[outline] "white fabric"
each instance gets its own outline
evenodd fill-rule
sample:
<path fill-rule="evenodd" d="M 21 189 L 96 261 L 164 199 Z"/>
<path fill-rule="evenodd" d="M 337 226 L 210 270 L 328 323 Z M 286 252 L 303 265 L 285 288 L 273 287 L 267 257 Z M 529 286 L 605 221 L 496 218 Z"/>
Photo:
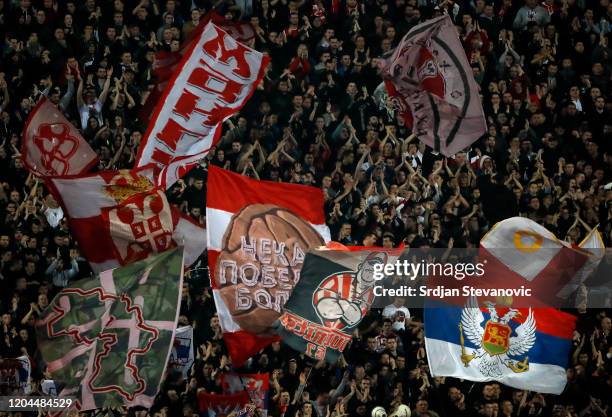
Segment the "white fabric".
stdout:
<path fill-rule="evenodd" d="M 44 212 L 45 218 L 46 216 L 47 221 L 52 228 L 56 228 L 60 223 L 64 216 L 64 214 L 62 208 L 60 207 L 55 208 L 47 207 Z"/>
<path fill-rule="evenodd" d="M 511 387 L 543 393 L 561 394 L 566 384 L 566 371 L 562 367 L 547 364 L 529 363 L 529 370 L 523 373 L 516 373 L 505 367 L 503 376 L 495 379 L 483 376 L 474 366 L 465 367 L 461 361 L 461 346 L 436 339 L 426 338 L 426 350 L 430 369 L 432 376 L 449 376 L 479 382 L 491 381 L 495 380 Z"/>

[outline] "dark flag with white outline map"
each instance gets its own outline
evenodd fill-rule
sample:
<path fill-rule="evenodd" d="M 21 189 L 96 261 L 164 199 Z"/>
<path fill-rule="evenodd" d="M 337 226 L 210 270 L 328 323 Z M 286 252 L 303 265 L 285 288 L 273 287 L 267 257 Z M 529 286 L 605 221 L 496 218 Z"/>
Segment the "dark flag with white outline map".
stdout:
<path fill-rule="evenodd" d="M 88 278 L 72 283 L 57 294 L 36 324 L 38 348 L 54 380 L 64 387 L 59 396 L 76 397 L 76 407 L 82 411 L 105 407 L 136 406 L 151 407 L 160 385 L 172 347 L 180 302 L 183 274 L 183 249 L 176 248 L 123 267 L 103 272 L 95 279 Z"/>
<path fill-rule="evenodd" d="M 451 156 L 475 142 L 486 132 L 486 121 L 478 91 L 478 86 L 456 30 L 449 16 L 445 15 L 425 22 L 414 27 L 408 32 L 391 55 L 379 61 L 379 67 L 388 93 L 403 120 L 419 140 L 446 156 Z"/>

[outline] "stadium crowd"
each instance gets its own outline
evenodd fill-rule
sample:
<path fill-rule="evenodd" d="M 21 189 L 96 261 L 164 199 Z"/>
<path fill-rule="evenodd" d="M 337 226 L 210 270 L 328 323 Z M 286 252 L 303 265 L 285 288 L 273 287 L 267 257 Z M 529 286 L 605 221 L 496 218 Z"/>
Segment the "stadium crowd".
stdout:
<path fill-rule="evenodd" d="M 261 179 L 307 184 L 324 189 L 327 221 L 334 239 L 346 245 L 475 247 L 485 232 L 499 220 L 518 215 L 535 220 L 568 242 L 577 243 L 593 228 L 598 227 L 607 246 L 612 245 L 612 125 L 610 28 L 612 4 L 609 0 L 473 0 L 113 0 L 0 0 L 0 358 L 13 358 L 24 353 L 37 360 L 33 322 L 60 287 L 91 272 L 71 236 L 63 212 L 41 181 L 27 172 L 19 153 L 23 125 L 40 95 L 47 95 L 79 129 L 101 159 L 98 169 L 131 168 L 146 126 L 139 112 L 156 82 L 151 68 L 156 50 L 176 51 L 182 40 L 212 8 L 228 19 L 250 21 L 255 33 L 254 48 L 272 56 L 263 81 L 239 114 L 226 122 L 222 141 L 199 166 L 169 190 L 169 200 L 204 225 L 207 163 Z M 391 414 L 405 403 L 416 417 L 612 416 L 612 311 L 608 309 L 580 310 L 565 393 L 556 396 L 520 391 L 495 383 L 477 383 L 429 376 L 421 312 L 406 309 L 398 299 L 392 308 L 371 311 L 354 335 L 352 344 L 337 365 L 314 362 L 276 342 L 256 356 L 242 369 L 270 373 L 269 415 L 276 417 L 364 417 L 377 405 Z M 411 27 L 446 12 L 455 24 L 479 87 L 489 131 L 470 148 L 447 159 L 422 145 L 398 117 L 392 101 L 386 97 L 377 69 L 377 58 L 393 49 Z M 189 379 L 170 371 L 150 415 L 166 417 L 197 415 L 196 391 L 221 392 L 216 376 L 230 367 L 205 275 L 206 259 L 190 272 L 184 286 L 180 323 L 194 325 L 198 354 Z M 34 392 L 40 392 L 46 369 L 38 363 L 34 370 Z M 610 257 L 600 264 L 599 273 L 610 274 Z M 119 414 L 144 415 L 142 411 L 122 410 Z"/>

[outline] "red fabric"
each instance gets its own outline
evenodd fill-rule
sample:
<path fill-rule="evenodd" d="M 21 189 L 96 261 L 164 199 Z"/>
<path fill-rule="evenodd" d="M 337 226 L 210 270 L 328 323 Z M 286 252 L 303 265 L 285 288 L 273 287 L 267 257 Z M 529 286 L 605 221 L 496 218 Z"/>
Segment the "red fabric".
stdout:
<path fill-rule="evenodd" d="M 208 211 L 214 209 L 233 214 L 240 212 L 243 208 L 257 204 L 268 204 L 287 209 L 307 222 L 311 224 L 324 226 L 325 222 L 324 208 L 324 198 L 322 190 L 318 188 L 301 185 L 255 180 L 211 165 L 208 172 L 207 193 L 207 219 L 209 230 L 209 242 L 208 259 L 210 267 L 211 282 L 216 291 L 217 286 L 216 273 L 216 266 L 227 225 L 211 221 L 214 215 Z M 238 366 L 260 350 L 275 341 L 279 340 L 279 337 L 247 332 L 238 325 L 230 330 L 224 329 L 224 339 L 234 365 Z M 225 302 L 221 299 L 215 299 L 221 319 L 233 320 Z M 278 237 L 278 243 L 287 245 L 287 239 Z"/>
<path fill-rule="evenodd" d="M 202 243 L 205 239 L 200 239 L 196 242 L 191 240 L 193 234 L 206 233 L 203 227 L 188 229 L 175 237 L 175 229 L 183 217 L 177 208 L 169 204 L 163 192 L 153 184 L 152 166 L 128 171 L 104 171 L 94 174 L 58 178 L 48 181 L 48 185 L 57 200 L 62 206 L 69 220 L 70 229 L 79 243 L 81 252 L 86 259 L 93 264 L 115 261 L 120 266 L 145 258 L 151 254 L 161 252 L 181 244 L 185 247 L 187 253 L 198 255 L 203 250 Z M 84 204 L 90 206 L 89 211 L 98 213 L 88 217 L 79 217 L 76 213 Z M 74 198 L 65 198 L 69 195 L 81 194 L 89 202 L 74 201 Z"/>
<path fill-rule="evenodd" d="M 249 403 L 250 400 L 246 391 L 239 392 L 241 393 L 223 395 L 211 394 L 204 392 L 198 392 L 198 402 L 200 411 L 209 411 L 208 415 L 211 417 L 224 415 L 225 416 L 229 414 L 233 411 L 237 411 Z"/>
<path fill-rule="evenodd" d="M 208 192 L 207 207 L 234 213 L 240 211 L 243 207 L 253 204 L 273 204 L 290 210 L 312 224 L 325 224 L 324 203 L 324 197 L 321 189 L 304 185 L 255 180 L 245 176 L 210 165 L 208 172 L 207 188 Z"/>
<path fill-rule="evenodd" d="M 59 109 L 45 97 L 42 97 L 30 114 L 23 129 L 22 153 L 24 163 L 29 170 L 40 176 L 47 177 L 82 174 L 87 172 L 98 163 L 98 157 L 76 128 L 67 120 Z"/>

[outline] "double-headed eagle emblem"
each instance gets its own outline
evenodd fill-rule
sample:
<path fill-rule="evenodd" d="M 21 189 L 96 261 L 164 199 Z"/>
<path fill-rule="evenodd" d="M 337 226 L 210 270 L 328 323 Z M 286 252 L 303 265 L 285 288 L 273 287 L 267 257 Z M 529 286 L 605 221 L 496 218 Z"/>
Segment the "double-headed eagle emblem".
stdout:
<path fill-rule="evenodd" d="M 485 322 L 484 316 L 478 305 L 475 297 L 471 297 L 462 312 L 461 321 L 459 325 L 461 349 L 461 359 L 466 368 L 474 361 L 478 370 L 485 376 L 494 378 L 503 376 L 505 367 L 516 373 L 529 371 L 528 355 L 521 360 L 515 358 L 525 355 L 534 345 L 536 338 L 536 322 L 531 307 L 525 321 L 513 330 L 509 323 L 514 319 L 521 316 L 520 310 L 511 308 L 500 318 L 494 303 L 490 302 L 485 303 L 491 318 Z M 478 347 L 468 354 L 464 344 L 464 337 Z M 512 336 L 514 330 L 515 336 Z"/>

